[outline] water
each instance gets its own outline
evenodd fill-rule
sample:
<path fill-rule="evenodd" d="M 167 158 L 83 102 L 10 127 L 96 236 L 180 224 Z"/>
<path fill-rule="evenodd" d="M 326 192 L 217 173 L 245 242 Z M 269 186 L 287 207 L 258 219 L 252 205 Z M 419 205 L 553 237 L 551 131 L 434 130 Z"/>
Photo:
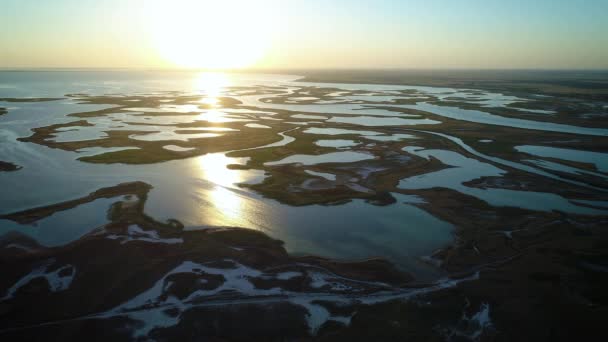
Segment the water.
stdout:
<path fill-rule="evenodd" d="M 593 164 L 599 172 L 608 172 L 608 154 L 596 152 L 580 150 L 560 148 L 545 146 L 532 146 L 526 145 L 524 146 L 517 146 L 514 148 L 518 151 L 537 156 L 544 157 L 554 158 L 583 163 Z"/>
<path fill-rule="evenodd" d="M 334 139 L 332 140 L 319 140 L 314 143 L 317 145 L 323 147 L 345 148 L 359 145 L 360 144 L 352 140 L 338 139 Z"/>
<path fill-rule="evenodd" d="M 319 155 L 294 155 L 278 161 L 264 163 L 265 165 L 272 166 L 293 163 L 300 163 L 304 165 L 313 165 L 325 163 L 351 163 L 366 160 L 373 159 L 374 157 L 368 154 L 355 152 L 336 152 Z"/>
<path fill-rule="evenodd" d="M 349 84 L 322 84 L 295 82 L 298 76 L 253 74 L 210 75 L 181 72 L 0 72 L 0 97 L 60 97 L 56 102 L 0 102 L 0 107 L 8 108 L 8 113 L 0 117 L 0 159 L 24 167 L 16 172 L 0 172 L 0 213 L 4 214 L 82 197 L 98 189 L 129 181 L 142 181 L 153 185 L 146 204 L 146 213 L 160 221 L 175 217 L 192 230 L 211 226 L 238 226 L 258 229 L 284 242 L 288 251 L 299 254 L 314 254 L 342 259 L 358 259 L 376 256 L 386 257 L 409 271 L 433 272 L 419 259 L 452 242 L 453 225 L 425 210 L 426 199 L 396 191 L 448 188 L 497 207 L 512 206 L 540 212 L 559 211 L 572 214 L 605 215 L 597 199 L 569 198 L 559 194 L 498 188 L 475 188 L 465 183 L 484 177 L 505 177 L 512 168 L 541 179 L 563 182 L 602 197 L 605 189 L 553 173 L 600 175 L 608 169 L 604 153 L 563 149 L 546 146 L 518 146 L 516 150 L 539 158 L 533 161 L 507 160 L 478 152 L 458 138 L 430 130 L 442 127 L 441 117 L 528 130 L 572 133 L 582 136 L 607 136 L 608 130 L 602 129 L 504 117 L 483 112 L 483 107 L 503 107 L 513 103 L 531 100 L 501 94 L 446 88 Z M 394 166 L 396 171 L 406 170 L 412 158 L 435 159 L 445 167 L 440 170 L 421 170 L 418 175 L 403 178 L 392 194 L 397 203 L 378 207 L 358 198 L 341 205 L 291 206 L 240 184 L 259 184 L 273 175 L 275 166 L 291 168 L 327 186 L 342 186 L 366 194 L 375 194 L 374 184 L 365 182 L 367 178 Z M 97 200 L 43 219 L 35 225 L 23 225 L 0 219 L 0 234 L 14 230 L 30 235 L 44 245 L 54 246 L 73 241 L 107 221 L 106 211 L 118 198 Z M 226 155 L 231 149 L 188 158 L 143 165 L 84 163 L 76 158 L 126 150 L 136 153 L 148 153 L 149 143 L 181 158 L 230 134 L 236 139 L 250 131 L 271 136 L 275 142 L 248 146 L 238 150 L 253 153 L 251 158 L 231 158 Z M 129 131 L 128 138 L 119 144 L 98 146 L 94 143 L 72 151 L 16 140 L 31 135 L 32 129 L 57 124 L 67 124 L 48 138 L 47 142 L 94 142 L 107 137 L 109 132 Z M 79 93 L 92 95 L 115 94 L 159 97 L 159 106 L 132 101 L 132 106 L 126 110 L 114 105 L 88 104 L 65 95 Z M 341 91 L 291 97 L 292 103 L 268 103 L 277 95 L 288 96 L 303 86 L 337 88 Z M 481 110 L 469 110 L 426 103 L 424 99 L 446 100 L 451 97 L 480 104 Z M 542 158 L 552 158 L 594 164 L 599 172 L 568 167 Z M 264 158 L 265 169 L 236 170 L 227 165 L 244 165 L 258 157 L 257 152 Z M 78 118 L 68 114 L 114 108 L 105 116 Z M 239 100 L 243 105 L 216 106 L 222 96 Z M 309 152 L 320 147 L 338 147 L 339 152 L 321 154 Z M 197 96 L 197 103 L 176 103 L 177 96 Z M 275 149 L 293 152 L 282 158 L 267 157 Z M 463 150 L 453 151 L 436 147 L 436 142 L 457 146 Z M 428 111 L 430 115 L 401 113 L 401 108 Z M 397 99 L 414 99 L 418 102 L 414 105 L 394 104 Z M 86 119 L 88 126 L 67 123 Z M 291 126 L 285 124 L 292 119 L 302 120 Z M 479 141 L 491 141 L 480 132 Z M 314 104 L 300 104 L 296 102 L 315 100 Z M 190 145 L 195 138 L 198 145 Z"/>
<path fill-rule="evenodd" d="M 428 119 L 414 119 L 392 118 L 383 118 L 367 116 L 357 116 L 353 117 L 333 117 L 327 121 L 332 122 L 355 124 L 363 126 L 407 126 L 420 125 L 438 124 L 442 123 L 439 121 Z"/>
<path fill-rule="evenodd" d="M 337 177 L 333 174 L 329 173 L 317 172 L 310 170 L 305 170 L 306 173 L 311 175 L 321 177 L 330 181 L 336 181 Z"/>
<path fill-rule="evenodd" d="M 495 177 L 505 175 L 505 171 L 490 164 L 481 162 L 475 159 L 468 158 L 456 152 L 441 150 L 426 150 L 418 147 L 410 146 L 403 150 L 427 159 L 431 157 L 436 158 L 444 164 L 453 167 L 405 179 L 400 182 L 399 187 L 405 189 L 428 189 L 436 187 L 441 187 L 455 190 L 459 192 L 473 196 L 491 205 L 501 207 L 507 206 L 539 211 L 558 211 L 585 214 L 602 214 L 602 211 L 576 205 L 564 198 L 555 194 L 529 191 L 519 191 L 503 189 L 479 188 L 464 185 L 464 183 L 484 177 Z"/>
<path fill-rule="evenodd" d="M 306 133 L 312 134 L 335 135 L 346 135 L 351 134 L 362 135 L 366 136 L 381 135 L 382 133 L 371 131 L 350 130 L 348 129 L 325 128 L 320 128 L 316 127 L 314 128 L 310 128 L 303 131 Z"/>

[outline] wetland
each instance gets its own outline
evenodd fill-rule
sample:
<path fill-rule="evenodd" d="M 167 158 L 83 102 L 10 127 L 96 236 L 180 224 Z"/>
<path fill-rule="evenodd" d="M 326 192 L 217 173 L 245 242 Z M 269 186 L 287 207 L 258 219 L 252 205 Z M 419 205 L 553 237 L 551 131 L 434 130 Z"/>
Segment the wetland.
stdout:
<path fill-rule="evenodd" d="M 444 340 L 482 340 L 579 339 L 602 332 L 601 319 L 608 316 L 608 230 L 608 81 L 594 73 L 574 81 L 572 74 L 524 74 L 516 81 L 494 73 L 464 75 L 454 72 L 440 74 L 309 71 L 296 74 L 78 71 L 36 72 L 0 72 L 0 281 L 0 338 L 10 340 L 39 340 L 52 333 L 64 339 L 110 339 L 175 340 L 189 336 L 243 340 L 259 335 L 273 339 L 351 340 L 364 338 Z"/>

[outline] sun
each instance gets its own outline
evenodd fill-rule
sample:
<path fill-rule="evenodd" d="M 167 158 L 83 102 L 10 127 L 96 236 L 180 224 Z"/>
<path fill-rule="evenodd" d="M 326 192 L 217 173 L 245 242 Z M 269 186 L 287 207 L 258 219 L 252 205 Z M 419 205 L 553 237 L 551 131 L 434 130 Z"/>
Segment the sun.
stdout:
<path fill-rule="evenodd" d="M 147 4 L 147 19 L 153 44 L 162 60 L 172 66 L 203 69 L 232 69 L 252 66 L 262 59 L 271 42 L 272 32 L 272 13 L 274 6 L 268 1 L 263 2 L 242 0 L 182 0 L 162 1 L 158 0 Z"/>

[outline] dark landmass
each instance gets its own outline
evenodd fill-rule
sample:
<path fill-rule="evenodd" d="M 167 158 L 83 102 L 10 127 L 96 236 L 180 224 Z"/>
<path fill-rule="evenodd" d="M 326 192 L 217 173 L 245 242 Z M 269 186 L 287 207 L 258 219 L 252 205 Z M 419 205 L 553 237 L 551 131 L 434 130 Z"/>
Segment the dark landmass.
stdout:
<path fill-rule="evenodd" d="M 119 196 L 108 212 L 109 223 L 64 246 L 51 248 L 42 246 L 23 234 L 13 232 L 0 237 L 0 295 L 0 338 L 8 340 L 156 340 L 205 339 L 242 341 L 256 339 L 284 340 L 289 339 L 347 341 L 366 339 L 385 340 L 531 341 L 546 340 L 566 341 L 606 336 L 602 322 L 608 313 L 608 299 L 605 289 L 608 284 L 608 232 L 604 229 L 608 220 L 580 228 L 561 220 L 506 233 L 465 229 L 459 230 L 457 244 L 435 254 L 432 260 L 450 276 L 433 283 L 420 283 L 380 259 L 351 262 L 339 262 L 317 257 L 294 257 L 287 254 L 281 243 L 258 231 L 238 228 L 211 228 L 185 231 L 179 221 L 157 222 L 142 212 L 150 185 L 136 181 L 102 189 L 82 198 L 28 211 L 27 218 L 45 218 L 50 211 L 68 210 L 93 198 Z"/>
<path fill-rule="evenodd" d="M 12 163 L 3 161 L 0 161 L 0 172 L 7 172 L 16 171 L 22 168 L 21 167 Z"/>
<path fill-rule="evenodd" d="M 533 93 L 562 96 L 572 96 L 600 100 L 608 100 L 608 71 L 578 70 L 567 71 L 551 70 L 392 70 L 302 70 L 292 71 L 292 73 L 306 75 L 301 81 L 314 82 L 341 83 L 382 84 L 408 85 L 481 89 L 501 92 L 520 93 L 528 94 Z"/>

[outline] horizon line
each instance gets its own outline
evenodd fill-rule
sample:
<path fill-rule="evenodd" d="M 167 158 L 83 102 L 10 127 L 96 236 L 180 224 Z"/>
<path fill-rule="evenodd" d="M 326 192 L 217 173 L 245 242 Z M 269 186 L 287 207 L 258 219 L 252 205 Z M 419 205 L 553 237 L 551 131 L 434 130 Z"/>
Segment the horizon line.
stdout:
<path fill-rule="evenodd" d="M 237 68 L 216 69 L 204 68 L 157 67 L 156 67 L 0 67 L 0 71 L 105 71 L 158 71 L 181 72 L 225 72 L 229 73 L 248 72 L 262 72 L 311 71 L 526 71 L 530 72 L 553 71 L 573 71 L 608 72 L 608 68 L 538 68 L 533 67 L 525 68 L 509 68 L 505 67 L 489 68 L 461 67 L 426 67 L 422 68 L 412 67 L 320 67 L 317 68 L 273 67 Z"/>

